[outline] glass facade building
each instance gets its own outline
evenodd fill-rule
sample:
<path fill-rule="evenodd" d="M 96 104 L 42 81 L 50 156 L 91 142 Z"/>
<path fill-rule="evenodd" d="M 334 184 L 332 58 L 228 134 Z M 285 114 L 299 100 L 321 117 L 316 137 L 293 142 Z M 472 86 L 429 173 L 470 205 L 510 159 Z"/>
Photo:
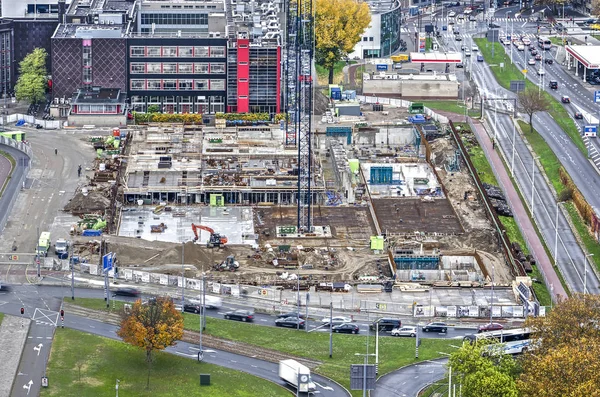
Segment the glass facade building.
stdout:
<path fill-rule="evenodd" d="M 380 35 L 380 50 L 379 57 L 387 57 L 399 49 L 400 45 L 401 23 L 401 9 L 399 3 L 396 8 L 386 13 L 381 14 Z"/>

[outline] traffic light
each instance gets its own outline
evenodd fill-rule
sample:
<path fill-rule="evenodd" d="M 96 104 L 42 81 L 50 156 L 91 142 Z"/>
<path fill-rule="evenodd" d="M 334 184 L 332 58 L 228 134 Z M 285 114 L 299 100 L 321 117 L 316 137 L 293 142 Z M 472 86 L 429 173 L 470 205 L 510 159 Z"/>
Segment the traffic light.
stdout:
<path fill-rule="evenodd" d="M 24 315 L 24 309 L 22 306 L 20 310 L 21 315 Z"/>

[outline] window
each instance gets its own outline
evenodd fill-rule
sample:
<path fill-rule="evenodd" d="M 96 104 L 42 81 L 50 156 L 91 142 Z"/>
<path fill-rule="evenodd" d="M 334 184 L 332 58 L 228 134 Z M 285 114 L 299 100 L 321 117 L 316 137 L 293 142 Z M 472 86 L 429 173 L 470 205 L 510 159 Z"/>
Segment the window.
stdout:
<path fill-rule="evenodd" d="M 197 57 L 208 57 L 208 46 L 198 46 L 194 47 L 194 56 Z"/>
<path fill-rule="evenodd" d="M 179 63 L 178 66 L 178 73 L 181 74 L 191 74 L 193 71 L 193 64 L 191 63 Z"/>
<path fill-rule="evenodd" d="M 175 63 L 163 63 L 163 69 L 162 69 L 164 74 L 173 74 L 177 73 L 177 64 Z"/>
<path fill-rule="evenodd" d="M 168 47 L 166 46 L 162 48 L 162 53 L 163 57 L 176 57 L 177 55 L 177 47 L 173 46 Z"/>
<path fill-rule="evenodd" d="M 374 41 L 374 37 L 369 37 L 369 41 L 372 42 Z"/>
<path fill-rule="evenodd" d="M 152 74 L 157 74 L 161 73 L 161 63 L 148 63 L 147 66 L 147 73 Z"/>
<path fill-rule="evenodd" d="M 219 58 L 225 57 L 225 48 L 221 46 L 217 47 L 214 47 L 214 46 L 210 48 L 210 57 L 221 57 Z"/>
<path fill-rule="evenodd" d="M 160 57 L 161 55 L 161 47 L 159 46 L 151 46 L 147 47 L 147 56 L 150 57 Z"/>
<path fill-rule="evenodd" d="M 145 55 L 145 48 L 142 46 L 132 46 L 130 50 L 131 57 L 144 57 Z"/>
<path fill-rule="evenodd" d="M 194 89 L 197 90 L 208 90 L 208 79 L 197 79 L 199 80 L 194 80 Z"/>
<path fill-rule="evenodd" d="M 192 88 L 193 84 L 192 80 L 179 80 L 179 90 L 191 90 Z"/>
<path fill-rule="evenodd" d="M 132 79 L 130 84 L 131 90 L 143 90 L 145 87 L 145 80 L 141 79 Z"/>
<path fill-rule="evenodd" d="M 193 47 L 185 46 L 180 46 L 179 49 L 179 57 L 192 57 L 193 55 Z"/>
<path fill-rule="evenodd" d="M 211 80 L 210 83 L 210 89 L 213 90 L 224 90 L 225 88 L 225 80 Z"/>
<path fill-rule="evenodd" d="M 225 64 L 223 63 L 211 63 L 210 65 L 210 69 L 211 73 L 216 74 L 224 74 L 225 72 Z"/>
<path fill-rule="evenodd" d="M 363 41 L 365 42 L 368 41 L 368 37 L 363 37 Z"/>
<path fill-rule="evenodd" d="M 131 63 L 130 68 L 131 73 L 134 74 L 141 74 L 145 73 L 145 63 Z"/>
<path fill-rule="evenodd" d="M 209 64 L 207 63 L 195 63 L 194 66 L 194 73 L 197 74 L 207 74 L 209 70 Z"/>
<path fill-rule="evenodd" d="M 168 79 L 170 80 L 163 80 L 163 89 L 166 90 L 173 90 L 177 89 L 177 82 L 176 80 L 172 80 Z"/>
<path fill-rule="evenodd" d="M 160 90 L 161 88 L 161 80 L 157 79 L 148 79 L 147 82 L 147 89 L 150 90 Z"/>

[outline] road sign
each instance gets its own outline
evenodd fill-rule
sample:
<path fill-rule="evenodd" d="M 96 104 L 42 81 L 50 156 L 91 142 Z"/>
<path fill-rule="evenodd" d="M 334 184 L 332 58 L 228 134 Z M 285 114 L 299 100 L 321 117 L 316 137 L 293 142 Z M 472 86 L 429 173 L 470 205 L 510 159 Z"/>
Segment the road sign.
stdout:
<path fill-rule="evenodd" d="M 587 137 L 596 137 L 597 135 L 597 126 L 595 125 L 587 125 L 583 127 L 583 135 Z"/>
<path fill-rule="evenodd" d="M 596 90 L 594 93 L 594 101 L 595 103 L 599 103 L 600 101 L 600 90 Z"/>
<path fill-rule="evenodd" d="M 525 90 L 525 81 L 523 80 L 511 80 L 510 83 L 510 91 L 514 92 L 518 92 L 517 93 Z"/>
<path fill-rule="evenodd" d="M 528 70 L 527 69 L 523 69 L 522 72 L 523 74 L 527 74 Z"/>
<path fill-rule="evenodd" d="M 109 253 L 109 254 L 104 255 L 102 259 L 103 269 L 104 272 L 110 271 L 113 267 L 113 253 Z"/>
<path fill-rule="evenodd" d="M 351 381 L 350 390 L 361 390 L 365 387 L 364 383 L 364 376 L 365 364 L 352 364 L 350 376 L 351 376 Z M 375 386 L 376 376 L 375 365 L 369 363 L 366 367 L 366 390 L 374 390 Z"/>

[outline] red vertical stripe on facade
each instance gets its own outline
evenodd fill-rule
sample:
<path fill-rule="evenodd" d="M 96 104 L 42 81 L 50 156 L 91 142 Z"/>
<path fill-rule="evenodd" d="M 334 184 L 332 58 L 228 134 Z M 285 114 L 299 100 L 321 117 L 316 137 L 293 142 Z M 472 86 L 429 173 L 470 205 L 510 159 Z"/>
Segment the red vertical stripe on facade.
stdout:
<path fill-rule="evenodd" d="M 238 79 L 237 84 L 238 103 L 237 110 L 240 113 L 245 113 L 249 112 L 249 39 L 237 39 L 237 50 L 238 58 L 237 75 Z"/>
<path fill-rule="evenodd" d="M 281 47 L 277 47 L 277 81 L 276 94 L 277 92 L 276 101 L 276 112 L 280 114 L 281 108 L 280 110 L 281 94 L 281 75 L 282 77 L 281 70 Z"/>

